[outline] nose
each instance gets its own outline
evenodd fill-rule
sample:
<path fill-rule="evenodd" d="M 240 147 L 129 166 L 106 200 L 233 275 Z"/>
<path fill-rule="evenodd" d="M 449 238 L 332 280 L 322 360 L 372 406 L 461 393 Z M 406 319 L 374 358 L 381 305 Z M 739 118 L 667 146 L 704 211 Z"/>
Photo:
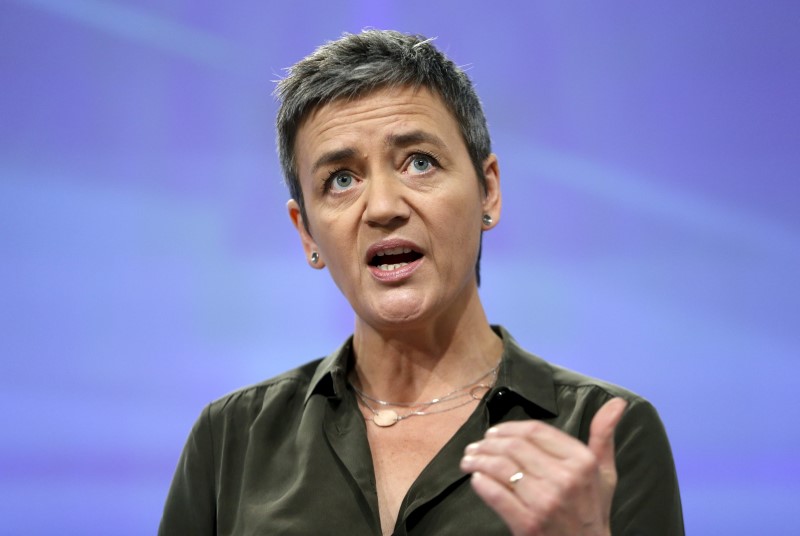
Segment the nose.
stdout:
<path fill-rule="evenodd" d="M 369 225 L 382 226 L 395 225 L 407 220 L 411 214 L 411 208 L 406 199 L 403 183 L 390 173 L 377 173 L 372 176 L 368 182 L 365 194 L 365 205 L 362 220 Z"/>

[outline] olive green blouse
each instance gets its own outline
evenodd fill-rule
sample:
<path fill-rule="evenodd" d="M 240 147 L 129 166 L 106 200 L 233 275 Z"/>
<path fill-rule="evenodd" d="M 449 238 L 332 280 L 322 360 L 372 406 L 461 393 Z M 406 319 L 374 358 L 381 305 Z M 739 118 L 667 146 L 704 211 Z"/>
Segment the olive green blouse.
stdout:
<path fill-rule="evenodd" d="M 206 406 L 195 424 L 181 456 L 166 500 L 159 535 L 381 535 L 374 473 L 364 421 L 347 378 L 352 339 L 330 355 L 259 384 L 236 391 Z M 623 389 L 550 364 L 524 351 L 502 327 L 493 327 L 505 344 L 496 386 L 490 390 L 467 421 L 420 474 L 402 502 L 394 531 L 395 535 L 490 535 L 510 533 L 500 518 L 472 491 L 468 476 L 460 471 L 459 465 L 465 446 L 481 438 L 489 427 L 504 420 L 541 419 L 586 443 L 593 414 L 610 398 L 621 395 L 630 402 L 616 430 L 616 458 L 619 481 L 612 504 L 612 535 L 682 536 L 684 532 L 678 484 L 670 447 L 661 421 L 651 403 Z"/>

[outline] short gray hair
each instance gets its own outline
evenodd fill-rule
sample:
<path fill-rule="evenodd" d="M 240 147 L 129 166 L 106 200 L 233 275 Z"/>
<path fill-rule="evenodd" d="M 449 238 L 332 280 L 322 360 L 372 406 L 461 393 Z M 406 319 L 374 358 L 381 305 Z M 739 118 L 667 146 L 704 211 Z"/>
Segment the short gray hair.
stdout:
<path fill-rule="evenodd" d="M 432 44 L 432 40 L 420 35 L 408 35 L 396 31 L 366 30 L 358 34 L 345 34 L 340 39 L 323 44 L 311 54 L 288 69 L 288 75 L 278 83 L 275 93 L 281 102 L 276 123 L 280 162 L 291 195 L 299 204 L 305 221 L 305 209 L 295 161 L 294 142 L 300 122 L 314 109 L 339 98 L 353 99 L 383 87 L 424 87 L 441 97 L 456 119 L 482 187 L 486 187 L 481 165 L 491 152 L 491 141 L 480 101 L 467 75 Z"/>
<path fill-rule="evenodd" d="M 483 163 L 491 152 L 491 141 L 481 103 L 466 73 L 433 46 L 432 39 L 419 35 L 411 35 L 389 30 L 365 30 L 358 34 L 344 34 L 340 39 L 326 43 L 288 69 L 288 75 L 278 82 L 275 94 L 281 102 L 276 121 L 278 150 L 283 173 L 292 198 L 298 203 L 304 223 L 308 231 L 308 220 L 297 170 L 294 143 L 299 125 L 310 112 L 319 107 L 338 99 L 354 99 L 384 87 L 424 87 L 440 97 L 457 121 L 481 187 L 486 191 Z"/>

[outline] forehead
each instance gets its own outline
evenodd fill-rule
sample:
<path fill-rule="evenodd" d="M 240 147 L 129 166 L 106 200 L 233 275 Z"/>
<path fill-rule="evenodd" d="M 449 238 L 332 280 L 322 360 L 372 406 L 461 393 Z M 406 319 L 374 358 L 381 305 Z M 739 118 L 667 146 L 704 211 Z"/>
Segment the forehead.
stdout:
<path fill-rule="evenodd" d="M 382 138 L 403 129 L 419 129 L 428 130 L 442 138 L 454 142 L 462 138 L 457 121 L 441 97 L 426 88 L 400 87 L 396 88 L 381 88 L 354 99 L 341 98 L 317 107 L 307 114 L 299 125 L 295 142 L 295 152 L 299 162 L 317 150 L 324 150 L 335 144 L 359 145 L 376 140 L 375 136 Z"/>

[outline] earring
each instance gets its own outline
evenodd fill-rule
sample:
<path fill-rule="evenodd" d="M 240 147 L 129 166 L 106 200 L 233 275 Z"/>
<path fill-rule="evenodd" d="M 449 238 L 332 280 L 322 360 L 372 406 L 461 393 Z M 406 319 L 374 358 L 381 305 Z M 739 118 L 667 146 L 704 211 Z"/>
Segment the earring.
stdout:
<path fill-rule="evenodd" d="M 493 218 L 488 214 L 484 214 L 482 217 L 482 223 L 486 226 L 490 226 L 493 222 Z"/>
<path fill-rule="evenodd" d="M 310 261 L 311 259 L 312 264 L 317 264 L 319 261 L 319 254 L 315 251 L 313 251 L 310 256 Z"/>

